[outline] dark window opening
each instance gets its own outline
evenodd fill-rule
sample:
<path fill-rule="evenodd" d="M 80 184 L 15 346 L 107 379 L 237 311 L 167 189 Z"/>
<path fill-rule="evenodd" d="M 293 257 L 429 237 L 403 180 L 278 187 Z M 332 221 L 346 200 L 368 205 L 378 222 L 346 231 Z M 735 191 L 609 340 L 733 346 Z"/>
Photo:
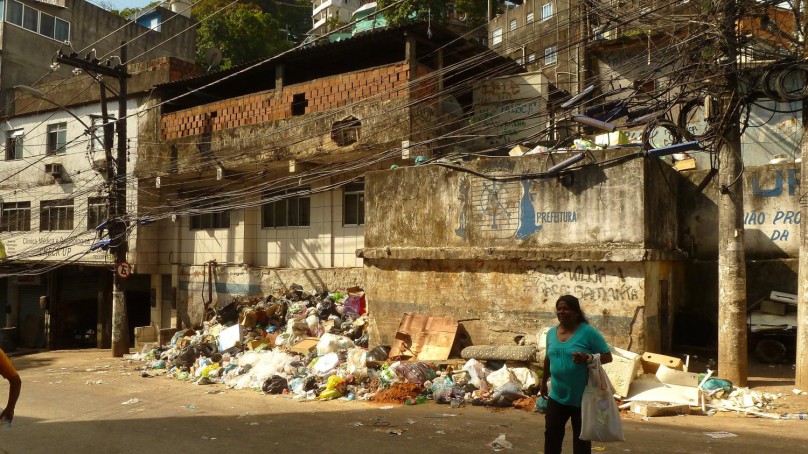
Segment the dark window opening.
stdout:
<path fill-rule="evenodd" d="M 73 226 L 74 214 L 73 199 L 65 199 L 61 200 L 48 200 L 40 202 L 40 231 L 72 230 Z"/>
<path fill-rule="evenodd" d="M 88 212 L 87 217 L 88 221 L 87 226 L 87 230 L 93 230 L 108 218 L 108 199 L 105 197 L 92 197 L 88 199 Z"/>
<path fill-rule="evenodd" d="M 347 118 L 333 123 L 331 131 L 331 138 L 338 146 L 346 146 L 354 143 L 358 141 L 361 126 L 361 122 L 354 117 L 349 117 Z"/>
<path fill-rule="evenodd" d="M 305 97 L 305 93 L 299 93 L 293 95 L 292 106 L 292 115 L 297 116 L 304 115 L 307 105 L 308 107 L 308 102 Z"/>
<path fill-rule="evenodd" d="M 264 199 L 269 201 L 262 206 L 262 228 L 293 227 L 306 227 L 310 226 L 311 220 L 311 201 L 309 196 L 295 195 L 293 194 L 308 194 L 309 188 L 298 188 L 291 190 L 284 190 L 265 193 Z"/>
<path fill-rule="evenodd" d="M 364 216 L 365 212 L 364 201 L 364 182 L 358 182 L 349 184 L 344 187 L 343 214 L 343 225 L 348 226 L 361 226 L 365 223 Z"/>
<path fill-rule="evenodd" d="M 0 231 L 4 232 L 17 231 L 30 231 L 31 211 L 31 202 L 5 202 L 1 204 L 2 210 L 2 219 L 0 223 Z"/>

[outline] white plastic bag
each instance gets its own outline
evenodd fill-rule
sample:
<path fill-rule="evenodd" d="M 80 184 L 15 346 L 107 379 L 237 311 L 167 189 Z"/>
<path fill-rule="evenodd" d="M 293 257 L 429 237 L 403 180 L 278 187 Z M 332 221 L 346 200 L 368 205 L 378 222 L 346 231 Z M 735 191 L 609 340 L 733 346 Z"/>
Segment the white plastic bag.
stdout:
<path fill-rule="evenodd" d="M 589 380 L 584 392 L 581 405 L 582 421 L 581 440 L 587 440 L 605 442 L 624 441 L 621 421 L 618 408 L 613 396 L 614 390 L 608 377 L 600 362 L 600 354 L 595 354 L 592 361 L 589 365 Z"/>
<path fill-rule="evenodd" d="M 475 359 L 469 359 L 466 364 L 461 369 L 469 374 L 468 382 L 477 388 L 481 388 L 481 381 L 485 379 L 488 372 L 485 368 L 480 362 Z"/>

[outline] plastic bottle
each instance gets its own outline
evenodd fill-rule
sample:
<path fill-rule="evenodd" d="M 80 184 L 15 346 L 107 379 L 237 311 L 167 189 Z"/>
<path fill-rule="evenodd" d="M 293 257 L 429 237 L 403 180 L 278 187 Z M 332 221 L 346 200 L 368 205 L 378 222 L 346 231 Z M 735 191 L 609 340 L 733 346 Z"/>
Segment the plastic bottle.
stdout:
<path fill-rule="evenodd" d="M 787 413 L 782 415 L 780 419 L 793 419 L 808 420 L 808 413 L 803 412 L 801 413 Z"/>

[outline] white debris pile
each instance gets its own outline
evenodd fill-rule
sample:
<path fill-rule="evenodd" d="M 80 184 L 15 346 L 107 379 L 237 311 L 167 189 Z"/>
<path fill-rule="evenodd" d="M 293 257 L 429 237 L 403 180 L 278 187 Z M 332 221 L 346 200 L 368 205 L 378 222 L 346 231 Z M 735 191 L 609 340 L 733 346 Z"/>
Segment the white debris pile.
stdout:
<path fill-rule="evenodd" d="M 728 396 L 720 398 L 714 398 L 709 400 L 710 404 L 719 407 L 730 409 L 759 410 L 774 408 L 773 402 L 782 397 L 782 394 L 776 393 L 757 392 L 745 387 L 743 388 L 735 388 Z"/>

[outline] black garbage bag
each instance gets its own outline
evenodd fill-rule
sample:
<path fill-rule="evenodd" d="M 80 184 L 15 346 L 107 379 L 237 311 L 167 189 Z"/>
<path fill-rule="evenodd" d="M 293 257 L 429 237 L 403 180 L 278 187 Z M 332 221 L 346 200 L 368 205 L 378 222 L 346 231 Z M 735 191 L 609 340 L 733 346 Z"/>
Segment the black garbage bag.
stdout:
<path fill-rule="evenodd" d="M 319 386 L 318 383 L 317 378 L 314 376 L 309 376 L 305 378 L 304 383 L 304 390 L 307 391 L 313 390 L 317 390 Z"/>
<path fill-rule="evenodd" d="M 287 380 L 283 377 L 278 375 L 274 375 L 266 380 L 262 386 L 263 392 L 269 394 L 281 394 L 284 390 L 288 388 L 288 384 Z"/>
<path fill-rule="evenodd" d="M 367 354 L 367 361 L 384 361 L 388 359 L 391 348 L 390 346 L 378 346 L 371 350 Z"/>
<path fill-rule="evenodd" d="M 239 313 L 238 306 L 237 302 L 235 300 L 230 303 L 224 306 L 218 310 L 218 314 L 220 322 L 223 325 L 228 326 L 238 322 Z"/>

